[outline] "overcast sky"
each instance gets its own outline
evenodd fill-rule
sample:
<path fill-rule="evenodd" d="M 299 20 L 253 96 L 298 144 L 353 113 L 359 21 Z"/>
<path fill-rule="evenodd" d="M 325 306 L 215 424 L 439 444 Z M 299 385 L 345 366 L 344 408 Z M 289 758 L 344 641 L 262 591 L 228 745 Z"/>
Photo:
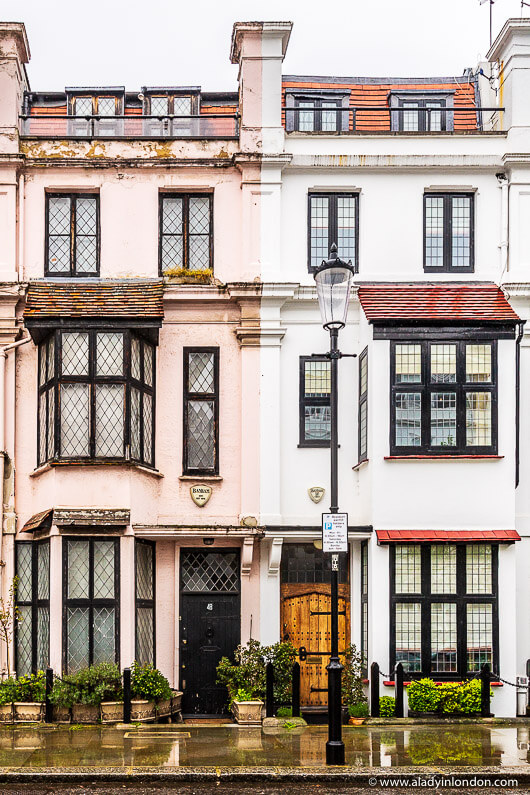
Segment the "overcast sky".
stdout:
<path fill-rule="evenodd" d="M 207 90 L 236 90 L 236 67 L 228 63 L 232 25 L 235 20 L 292 20 L 294 25 L 283 73 L 349 76 L 459 76 L 467 66 L 473 67 L 489 48 L 489 5 L 473 0 L 273 0 L 1 0 L 0 13 L 5 21 L 25 21 L 32 55 L 28 73 L 33 90 L 61 90 L 65 86 L 124 85 L 131 91 L 146 85 L 200 85 Z M 493 6 L 493 38 L 508 17 L 521 17 L 521 0 L 496 0 Z"/>

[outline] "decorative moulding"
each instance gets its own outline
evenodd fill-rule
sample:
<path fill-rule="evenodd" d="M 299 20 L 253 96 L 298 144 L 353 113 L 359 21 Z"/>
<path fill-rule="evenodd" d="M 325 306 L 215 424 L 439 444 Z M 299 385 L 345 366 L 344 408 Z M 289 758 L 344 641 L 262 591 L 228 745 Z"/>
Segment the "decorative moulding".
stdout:
<path fill-rule="evenodd" d="M 277 576 L 279 573 L 283 542 L 283 537 L 275 537 L 272 538 L 269 550 L 269 565 L 268 572 L 269 576 Z"/>
<path fill-rule="evenodd" d="M 243 543 L 241 554 L 241 574 L 249 576 L 250 575 L 253 557 L 254 545 L 254 537 L 245 537 Z"/>

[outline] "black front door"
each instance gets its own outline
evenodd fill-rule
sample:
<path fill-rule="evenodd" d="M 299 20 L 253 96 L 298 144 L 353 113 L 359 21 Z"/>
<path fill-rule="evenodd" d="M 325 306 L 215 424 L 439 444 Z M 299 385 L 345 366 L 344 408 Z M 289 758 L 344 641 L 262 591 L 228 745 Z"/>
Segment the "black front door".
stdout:
<path fill-rule="evenodd" d="M 239 550 L 230 549 L 212 550 L 182 549 L 180 572 L 180 686 L 183 692 L 183 712 L 190 714 L 223 714 L 227 705 L 227 691 L 216 683 L 216 668 L 222 656 L 232 657 L 235 649 L 240 642 L 240 577 Z"/>

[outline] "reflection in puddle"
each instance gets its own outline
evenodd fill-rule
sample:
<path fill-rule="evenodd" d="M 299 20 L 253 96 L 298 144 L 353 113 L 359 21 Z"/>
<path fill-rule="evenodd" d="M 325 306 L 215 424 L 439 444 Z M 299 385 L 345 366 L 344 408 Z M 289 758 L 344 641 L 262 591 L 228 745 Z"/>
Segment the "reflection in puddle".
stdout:
<path fill-rule="evenodd" d="M 325 764 L 326 726 L 313 726 L 292 731 L 262 730 L 258 727 L 212 726 L 187 725 L 181 729 L 174 726 L 151 726 L 143 730 L 103 727 L 45 727 L 17 726 L 0 728 L 0 767 L 130 767 L 227 766 L 319 766 Z M 359 767 L 440 766 L 527 766 L 530 762 L 530 739 L 528 727 L 493 727 L 466 725 L 441 726 L 377 727 L 345 727 L 346 764 Z"/>

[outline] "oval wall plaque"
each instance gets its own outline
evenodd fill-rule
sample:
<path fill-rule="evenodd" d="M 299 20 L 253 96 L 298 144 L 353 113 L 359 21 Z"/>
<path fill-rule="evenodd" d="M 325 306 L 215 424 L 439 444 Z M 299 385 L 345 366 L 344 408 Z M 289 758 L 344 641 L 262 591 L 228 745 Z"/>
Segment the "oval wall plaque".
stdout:
<path fill-rule="evenodd" d="M 197 484 L 190 487 L 190 493 L 191 497 L 195 504 L 199 507 L 203 507 L 208 501 L 212 493 L 212 487 L 205 484 Z"/>

